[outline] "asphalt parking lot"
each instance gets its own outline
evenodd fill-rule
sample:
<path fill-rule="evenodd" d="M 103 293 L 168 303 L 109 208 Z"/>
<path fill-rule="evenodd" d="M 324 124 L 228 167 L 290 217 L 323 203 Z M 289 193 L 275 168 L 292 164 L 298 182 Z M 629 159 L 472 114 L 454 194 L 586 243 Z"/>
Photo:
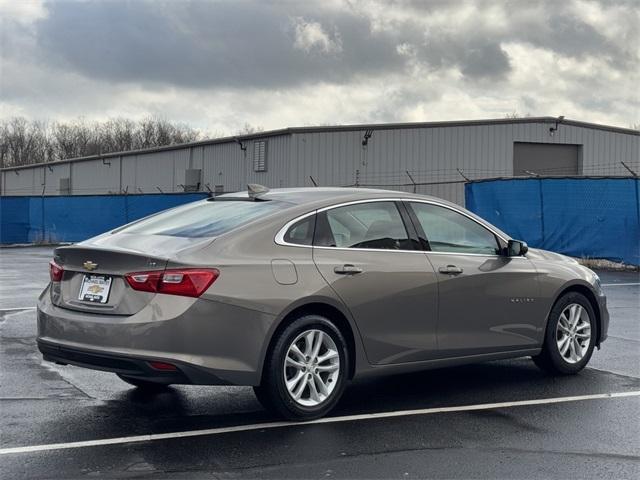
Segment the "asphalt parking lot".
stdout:
<path fill-rule="evenodd" d="M 600 272 L 611 314 L 610 337 L 594 355 L 589 367 L 575 377 L 544 376 L 528 359 L 496 362 L 353 383 L 331 418 L 312 424 L 285 424 L 262 409 L 249 388 L 177 386 L 157 395 L 143 395 L 111 374 L 43 362 L 35 346 L 35 300 L 48 281 L 49 247 L 0 249 L 0 468 L 3 478 L 77 478 L 105 476 L 123 478 L 425 478 L 640 478 L 640 273 Z"/>

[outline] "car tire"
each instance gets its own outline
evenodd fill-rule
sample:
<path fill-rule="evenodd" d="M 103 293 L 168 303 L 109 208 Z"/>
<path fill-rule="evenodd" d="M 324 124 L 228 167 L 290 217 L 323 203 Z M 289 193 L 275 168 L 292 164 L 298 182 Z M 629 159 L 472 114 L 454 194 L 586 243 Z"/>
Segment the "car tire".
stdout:
<path fill-rule="evenodd" d="M 596 343 L 597 327 L 595 312 L 589 300 L 583 295 L 577 292 L 570 292 L 565 294 L 556 301 L 549 315 L 542 350 L 539 355 L 532 357 L 535 364 L 544 371 L 554 374 L 561 375 L 575 374 L 582 370 L 590 360 Z"/>
<path fill-rule="evenodd" d="M 346 387 L 350 359 L 347 343 L 342 333 L 330 320 L 320 315 L 308 314 L 297 319 L 289 325 L 275 338 L 265 361 L 262 382 L 254 391 L 260 403 L 268 409 L 289 420 L 310 420 L 322 417 L 335 407 Z"/>
<path fill-rule="evenodd" d="M 160 383 L 151 381 L 143 380 L 125 375 L 120 374 L 116 374 L 121 380 L 144 391 L 159 391 L 167 389 L 171 384 Z"/>

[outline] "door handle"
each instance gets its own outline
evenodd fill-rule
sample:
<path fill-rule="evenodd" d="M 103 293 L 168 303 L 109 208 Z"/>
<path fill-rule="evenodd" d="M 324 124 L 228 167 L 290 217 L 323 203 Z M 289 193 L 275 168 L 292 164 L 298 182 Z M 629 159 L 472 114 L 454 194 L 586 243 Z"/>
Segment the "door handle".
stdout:
<path fill-rule="evenodd" d="M 363 272 L 364 271 L 360 268 L 350 264 L 346 264 L 342 266 L 334 268 L 334 273 L 342 275 L 353 275 L 358 274 Z"/>
<path fill-rule="evenodd" d="M 448 265 L 445 267 L 441 267 L 439 268 L 439 272 L 445 274 L 457 275 L 463 273 L 463 269 L 454 265 Z"/>

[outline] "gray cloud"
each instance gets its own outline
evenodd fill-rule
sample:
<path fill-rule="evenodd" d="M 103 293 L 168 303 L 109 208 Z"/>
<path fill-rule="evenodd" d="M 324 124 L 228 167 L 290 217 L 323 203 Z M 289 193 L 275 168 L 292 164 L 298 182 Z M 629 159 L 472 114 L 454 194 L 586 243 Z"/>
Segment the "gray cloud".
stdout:
<path fill-rule="evenodd" d="M 108 2 L 53 2 L 46 5 L 50 14 L 35 25 L 41 61 L 60 68 L 71 69 L 89 77 L 118 82 L 144 82 L 197 87 L 282 87 L 317 81 L 344 83 L 356 76 L 376 75 L 403 71 L 406 59 L 397 53 L 398 44 L 409 43 L 420 47 L 420 59 L 433 68 L 456 66 L 468 77 L 498 77 L 508 73 L 509 62 L 495 40 L 478 43 L 464 37 L 469 31 L 443 37 L 436 30 L 431 36 L 418 25 L 408 22 L 395 31 L 372 31 L 370 19 L 353 9 L 328 9 L 303 3 L 187 2 L 128 2 L 117 0 Z M 341 48 L 321 56 L 296 47 L 295 19 L 313 21 L 338 36 Z M 419 13 L 427 15 L 439 5 L 427 3 Z"/>
<path fill-rule="evenodd" d="M 578 1 L 401 0 L 233 1 L 50 1 L 41 6 L 34 0 L 18 15 L 4 15 L 0 0 L 1 44 L 0 106 L 5 114 L 64 116 L 140 115 L 150 112 L 178 116 L 181 121 L 195 120 L 214 129 L 248 121 L 275 128 L 290 124 L 414 120 L 497 116 L 516 109 L 533 114 L 556 114 L 546 109 L 563 108 L 562 114 L 578 116 L 593 115 L 589 120 L 637 123 L 638 97 L 632 85 L 638 81 L 640 9 L 636 0 L 584 0 Z"/>
<path fill-rule="evenodd" d="M 280 87 L 312 81 L 344 82 L 355 74 L 379 74 L 390 68 L 401 68 L 401 59 L 395 51 L 395 45 L 382 36 L 371 35 L 367 20 L 356 15 L 348 15 L 320 9 L 310 16 L 303 4 L 281 4 L 233 2 L 216 3 L 196 2 L 130 2 L 112 1 L 77 3 L 56 2 L 49 5 L 49 16 L 38 24 L 37 32 L 43 60 L 74 69 L 88 76 L 114 81 L 163 83 L 197 87 L 223 86 L 232 87 Z M 344 48 L 326 55 L 316 55 L 296 47 L 294 17 L 313 20 L 332 32 L 338 31 Z"/>
<path fill-rule="evenodd" d="M 624 49 L 609 40 L 592 26 L 577 18 L 566 15 L 549 15 L 549 18 L 537 19 L 531 19 L 522 25 L 522 28 L 512 34 L 511 39 L 516 40 L 527 41 L 538 47 L 544 48 L 562 55 L 580 59 L 587 57 L 604 57 L 613 65 L 621 66 L 629 63 L 632 59 Z"/>
<path fill-rule="evenodd" d="M 468 77 L 491 77 L 500 76 L 510 70 L 509 60 L 505 52 L 501 49 L 499 45 L 489 44 L 478 48 L 469 48 L 466 53 L 464 62 L 461 70 L 464 75 Z"/>
<path fill-rule="evenodd" d="M 355 76 L 382 75 L 391 72 L 403 72 L 407 60 L 398 53 L 398 46 L 406 43 L 415 47 L 419 60 L 432 69 L 457 67 L 466 78 L 503 78 L 510 72 L 510 62 L 500 43 L 522 41 L 568 56 L 605 56 L 618 65 L 629 64 L 629 56 L 590 25 L 570 14 L 556 2 L 530 4 L 519 1 L 503 5 L 506 14 L 514 17 L 506 30 L 484 22 L 473 25 L 444 24 L 435 28 L 424 27 L 423 21 L 442 11 L 453 13 L 468 4 L 456 2 L 396 2 L 389 8 L 404 9 L 414 15 L 391 24 L 394 28 L 372 31 L 376 19 L 368 15 L 367 2 L 336 8 L 302 2 L 163 2 L 114 0 L 107 2 L 52 2 L 47 4 L 48 15 L 35 25 L 41 62 L 60 68 L 71 69 L 89 77 L 118 82 L 144 82 L 201 88 L 212 87 L 283 87 L 319 81 L 345 84 Z M 298 47 L 295 20 L 316 24 L 338 39 L 340 48 L 328 49 L 324 55 Z M 5 42 L 6 51 L 16 53 L 14 41 Z"/>

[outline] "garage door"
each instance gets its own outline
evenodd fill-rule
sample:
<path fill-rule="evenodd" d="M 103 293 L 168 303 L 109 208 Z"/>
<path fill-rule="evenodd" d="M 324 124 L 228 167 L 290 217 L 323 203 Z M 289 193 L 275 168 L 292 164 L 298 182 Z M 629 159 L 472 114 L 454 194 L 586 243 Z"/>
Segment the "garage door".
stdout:
<path fill-rule="evenodd" d="M 528 176 L 530 172 L 546 176 L 553 176 L 580 175 L 580 170 L 579 159 L 580 145 L 567 145 L 535 143 L 514 142 L 513 172 L 514 176 Z"/>

